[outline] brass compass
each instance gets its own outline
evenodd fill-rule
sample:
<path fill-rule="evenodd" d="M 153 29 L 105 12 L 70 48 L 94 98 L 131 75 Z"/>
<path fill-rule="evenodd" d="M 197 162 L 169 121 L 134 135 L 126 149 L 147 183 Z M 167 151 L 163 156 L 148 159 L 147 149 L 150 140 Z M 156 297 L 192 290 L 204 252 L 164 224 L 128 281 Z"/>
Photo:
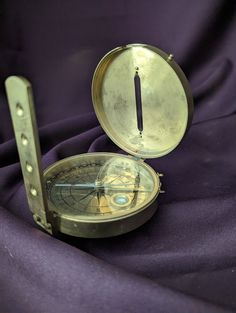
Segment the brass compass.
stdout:
<path fill-rule="evenodd" d="M 149 165 L 145 163 L 144 159 L 160 157 L 172 151 L 180 143 L 190 123 L 193 107 L 192 97 L 187 80 L 182 71 L 171 56 L 152 46 L 141 44 L 132 44 L 116 48 L 105 55 L 99 63 L 94 74 L 92 84 L 92 98 L 95 111 L 101 125 L 109 137 L 122 149 L 129 153 L 127 155 L 104 152 L 77 155 L 63 159 L 53 164 L 43 172 L 41 165 L 41 159 L 31 86 L 29 82 L 23 77 L 11 76 L 6 81 L 6 88 L 24 180 L 29 206 L 37 223 L 51 234 L 58 232 L 80 237 L 96 238 L 113 236 L 125 233 L 138 227 L 147 221 L 153 215 L 157 208 L 154 202 L 161 190 L 160 174 L 155 172 Z"/>

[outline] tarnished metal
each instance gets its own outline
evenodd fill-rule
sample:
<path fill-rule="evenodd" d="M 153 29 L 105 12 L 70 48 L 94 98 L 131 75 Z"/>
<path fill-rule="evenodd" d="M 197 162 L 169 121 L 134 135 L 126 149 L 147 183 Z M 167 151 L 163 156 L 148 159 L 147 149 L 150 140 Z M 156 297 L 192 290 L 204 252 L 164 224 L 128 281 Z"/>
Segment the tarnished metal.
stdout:
<path fill-rule="evenodd" d="M 95 71 L 92 84 L 92 96 L 95 111 L 101 125 L 110 138 L 121 148 L 130 154 L 144 158 L 154 158 L 163 156 L 173 150 L 181 141 L 186 131 L 191 120 L 193 107 L 191 92 L 187 81 L 181 69 L 173 59 L 173 55 L 168 55 L 159 49 L 148 45 L 138 44 L 126 45 L 128 46 L 119 47 L 109 52 L 100 62 Z M 137 77 L 137 72 L 140 80 L 142 104 L 142 130 L 140 135 L 139 121 L 136 96 L 134 79 Z"/>
<path fill-rule="evenodd" d="M 38 133 L 35 116 L 31 84 L 25 79 L 26 78 L 13 76 L 7 79 L 5 84 L 6 88 L 10 111 L 12 119 L 15 135 L 25 186 L 30 209 L 36 218 L 35 219 L 37 223 L 50 233 L 53 232 L 50 216 L 47 206 L 47 197 L 44 184 L 41 163 L 41 156 Z"/>
<path fill-rule="evenodd" d="M 191 93 L 186 79 L 182 71 L 175 62 L 172 54 L 168 55 L 156 48 L 148 45 L 134 44 L 117 48 L 108 53 L 100 62 L 95 71 L 92 84 L 92 96 L 95 111 L 102 126 L 108 135 L 117 145 L 130 154 L 129 156 L 105 152 L 76 155 L 59 161 L 51 165 L 43 174 L 40 162 L 40 155 L 39 142 L 34 112 L 31 87 L 28 81 L 19 77 L 10 77 L 6 82 L 6 87 L 20 158 L 29 205 L 36 222 L 50 233 L 56 230 L 69 235 L 92 238 L 107 237 L 122 234 L 132 230 L 143 224 L 153 215 L 157 208 L 155 201 L 159 193 L 164 193 L 160 179 L 163 174 L 157 173 L 148 165 L 144 162 L 144 158 L 154 158 L 162 156 L 173 150 L 180 142 L 190 124 L 193 106 Z"/>

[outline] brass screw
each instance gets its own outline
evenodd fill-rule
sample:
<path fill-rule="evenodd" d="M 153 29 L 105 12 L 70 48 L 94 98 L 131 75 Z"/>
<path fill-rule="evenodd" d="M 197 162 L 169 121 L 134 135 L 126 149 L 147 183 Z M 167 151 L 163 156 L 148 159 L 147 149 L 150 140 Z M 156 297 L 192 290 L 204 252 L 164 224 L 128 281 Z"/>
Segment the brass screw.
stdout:
<path fill-rule="evenodd" d="M 174 59 L 174 55 L 173 54 L 169 54 L 168 59 L 166 60 L 171 61 Z"/>

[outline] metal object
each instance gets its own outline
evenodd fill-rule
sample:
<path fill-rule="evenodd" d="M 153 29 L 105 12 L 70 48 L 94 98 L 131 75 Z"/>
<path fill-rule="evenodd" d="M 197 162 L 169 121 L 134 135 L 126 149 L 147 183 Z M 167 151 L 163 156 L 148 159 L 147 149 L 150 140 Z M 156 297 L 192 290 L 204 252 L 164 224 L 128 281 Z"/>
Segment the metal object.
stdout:
<path fill-rule="evenodd" d="M 181 69 L 173 59 L 169 63 L 168 55 L 159 49 L 148 45 L 133 44 L 122 47 L 119 47 L 109 52 L 100 62 L 95 71 L 92 84 L 92 96 L 95 111 L 101 125 L 107 134 L 120 148 L 129 153 L 140 158 L 156 158 L 165 155 L 173 150 L 181 141 L 191 121 L 193 108 L 193 102 L 188 82 Z M 135 82 L 138 74 L 140 82 L 141 95 L 139 95 L 139 84 Z M 142 106 L 142 122 L 140 118 L 141 113 L 140 106 Z M 139 103 L 139 96 L 142 98 L 142 104 Z"/>
<path fill-rule="evenodd" d="M 95 71 L 92 84 L 92 95 L 95 112 L 103 128 L 108 135 L 116 144 L 131 155 L 124 155 L 104 152 L 100 153 L 90 153 L 73 156 L 54 163 L 43 174 L 40 162 L 40 154 L 37 130 L 33 107 L 32 92 L 29 82 L 20 77 L 11 77 L 7 79 L 6 86 L 26 190 L 30 208 L 37 223 L 50 233 L 60 232 L 75 236 L 93 238 L 115 236 L 132 230 L 140 226 L 150 218 L 156 210 L 155 198 L 162 192 L 160 178 L 162 174 L 157 173 L 148 165 L 144 162 L 144 158 L 154 158 L 162 156 L 173 150 L 181 141 L 191 121 L 193 103 L 187 80 L 182 71 L 173 59 L 173 55 L 168 55 L 156 48 L 148 45 L 134 44 L 117 48 L 109 52 L 100 62 Z"/>
<path fill-rule="evenodd" d="M 88 153 L 75 156 L 69 157 L 54 164 L 45 171 L 45 177 L 49 202 L 49 207 L 52 211 L 56 212 L 60 218 L 60 231 L 67 234 L 84 237 L 104 237 L 117 235 L 131 230 L 143 224 L 146 220 L 150 218 L 155 211 L 155 207 L 151 205 L 157 196 L 159 192 L 161 185 L 159 178 L 151 167 L 150 167 L 141 160 L 136 162 L 132 157 L 117 154 L 107 153 Z"/>
<path fill-rule="evenodd" d="M 22 77 L 11 76 L 13 77 L 8 78 L 5 83 L 7 92 L 9 106 L 15 134 L 21 165 L 29 206 L 36 222 L 50 233 L 54 232 L 53 231 L 50 215 L 47 204 L 47 197 L 43 177 L 43 173 L 41 165 L 41 155 L 36 121 L 35 116 L 32 91 L 30 83 Z"/>
<path fill-rule="evenodd" d="M 169 62 L 173 60 L 174 56 L 173 54 L 169 54 L 168 59 L 167 57 L 167 61 L 169 61 Z"/>

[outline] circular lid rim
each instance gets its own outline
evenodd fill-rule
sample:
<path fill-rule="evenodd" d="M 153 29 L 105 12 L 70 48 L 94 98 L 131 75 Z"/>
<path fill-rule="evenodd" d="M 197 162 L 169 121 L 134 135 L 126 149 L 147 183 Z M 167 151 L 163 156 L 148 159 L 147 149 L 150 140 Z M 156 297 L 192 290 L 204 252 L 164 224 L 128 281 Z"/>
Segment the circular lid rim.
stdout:
<path fill-rule="evenodd" d="M 111 50 L 103 56 L 99 62 L 96 67 L 93 75 L 91 88 L 92 100 L 95 113 L 98 119 L 101 126 L 110 139 L 119 147 L 123 150 L 136 157 L 144 159 L 158 158 L 163 156 L 174 150 L 180 143 L 183 139 L 185 135 L 191 124 L 194 109 L 193 98 L 190 87 L 189 83 L 184 73 L 178 64 L 172 59 L 168 62 L 169 55 L 162 50 L 154 46 L 148 44 L 138 43 L 134 43 L 117 47 Z M 156 154 L 147 154 L 136 152 L 128 148 L 121 143 L 112 135 L 102 117 L 99 111 L 99 106 L 95 98 L 95 91 L 97 87 L 97 79 L 99 70 L 108 57 L 113 54 L 126 49 L 137 47 L 143 47 L 149 49 L 153 51 L 159 55 L 169 64 L 176 74 L 182 85 L 184 90 L 187 102 L 187 112 L 188 112 L 186 125 L 185 130 L 182 136 L 176 144 L 169 149 L 165 150 L 160 153 Z"/>

